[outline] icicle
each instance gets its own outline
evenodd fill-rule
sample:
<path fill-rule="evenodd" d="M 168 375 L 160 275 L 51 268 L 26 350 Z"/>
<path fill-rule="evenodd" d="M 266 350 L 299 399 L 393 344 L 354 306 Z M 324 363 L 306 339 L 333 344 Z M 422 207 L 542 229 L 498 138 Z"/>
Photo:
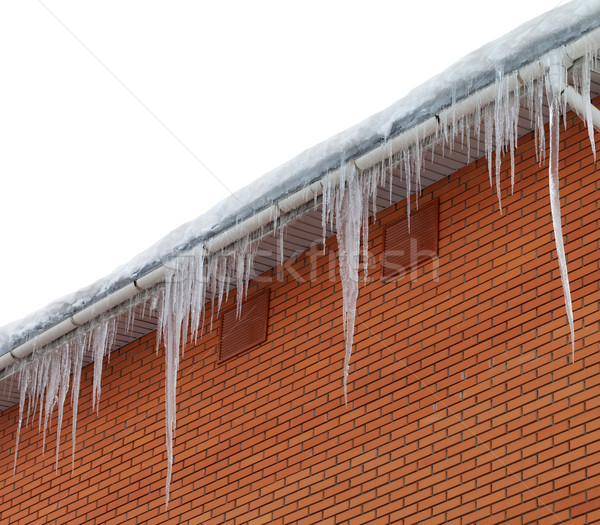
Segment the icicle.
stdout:
<path fill-rule="evenodd" d="M 244 291 L 245 289 L 244 297 L 247 297 L 248 287 L 249 283 L 251 279 L 254 265 L 254 261 L 256 256 L 259 244 L 258 242 L 250 242 L 247 247 L 245 251 L 244 266 Z"/>
<path fill-rule="evenodd" d="M 509 98 L 509 145 L 511 165 L 511 194 L 514 194 L 515 170 L 515 153 L 517 148 L 518 138 L 518 128 L 520 104 L 520 92 L 518 79 L 513 75 L 515 82 L 515 87 L 512 94 Z"/>
<path fill-rule="evenodd" d="M 361 225 L 362 229 L 362 241 L 363 249 L 362 253 L 363 263 L 363 281 L 366 285 L 369 274 L 369 198 L 371 195 L 371 185 L 373 181 L 371 177 L 361 177 L 359 172 L 357 169 L 357 177 L 362 183 L 361 193 L 362 195 L 362 208 L 360 212 Z"/>
<path fill-rule="evenodd" d="M 199 321 L 204 318 L 204 307 L 208 294 L 214 307 L 215 296 L 217 300 L 217 316 L 220 310 L 223 300 L 227 297 L 233 280 L 237 286 L 238 308 L 241 308 L 242 300 L 247 288 L 258 243 L 245 238 L 235 244 L 231 253 L 219 252 L 208 256 L 204 247 L 200 246 L 192 251 L 173 260 L 167 269 L 157 330 L 157 341 L 164 341 L 166 374 L 165 391 L 165 438 L 167 453 L 167 473 L 164 505 L 168 506 L 173 463 L 173 441 L 175 437 L 177 404 L 176 400 L 178 365 L 183 353 L 189 330 L 194 338 L 197 336 Z M 215 309 L 211 310 L 211 327 Z M 189 326 L 190 321 L 194 326 Z"/>
<path fill-rule="evenodd" d="M 410 233 L 411 229 L 410 216 L 410 206 L 411 184 L 411 167 L 410 148 L 403 151 L 404 161 L 404 166 L 406 182 L 406 196 L 407 216 L 408 232 Z"/>
<path fill-rule="evenodd" d="M 60 364 L 60 359 L 55 357 L 55 354 L 50 354 L 45 361 L 48 363 L 48 371 L 49 379 L 45 391 L 44 420 L 42 453 L 46 452 L 45 451 L 46 437 L 48 429 L 48 424 L 54 408 L 58 400 L 58 395 L 60 384 L 61 375 Z"/>
<path fill-rule="evenodd" d="M 595 134 L 592 113 L 591 90 L 591 64 L 596 58 L 595 52 L 591 48 L 587 48 L 585 57 L 583 70 L 582 85 L 583 96 L 586 103 L 586 121 L 588 129 L 588 134 L 594 158 L 596 162 L 596 153 Z"/>
<path fill-rule="evenodd" d="M 454 139 L 456 135 L 456 91 L 454 86 L 452 90 L 451 103 L 452 123 L 451 123 L 450 146 L 450 151 L 454 150 Z"/>
<path fill-rule="evenodd" d="M 389 204 L 391 205 L 393 201 L 393 195 L 392 191 L 393 187 L 393 154 L 392 145 L 389 141 L 387 145 L 388 153 L 387 151 L 388 160 L 389 180 L 388 185 L 389 183 Z"/>
<path fill-rule="evenodd" d="M 235 259 L 236 283 L 236 289 L 237 293 L 236 302 L 236 315 L 238 319 L 241 317 L 242 304 L 244 296 L 246 283 L 245 278 L 246 274 L 245 270 L 246 252 L 248 248 L 248 243 L 246 239 L 245 242 L 239 246 L 237 248 L 234 253 Z M 281 245 L 281 249 L 283 249 L 283 245 Z M 284 228 L 281 225 L 280 228 Z"/>
<path fill-rule="evenodd" d="M 107 361 L 110 362 L 110 358 L 111 352 L 114 346 L 116 337 L 117 329 L 117 325 L 116 318 L 113 318 L 108 321 L 108 329 L 107 334 L 105 354 L 107 357 Z"/>
<path fill-rule="evenodd" d="M 101 384 L 103 361 L 107 346 L 108 334 L 108 321 L 96 326 L 93 330 L 91 334 L 92 359 L 94 360 L 94 368 L 92 394 L 92 408 L 95 408 L 97 415 L 99 410 L 99 402 L 101 390 Z"/>
<path fill-rule="evenodd" d="M 50 382 L 49 376 L 50 372 L 50 355 L 43 356 L 38 365 L 40 369 L 37 374 L 36 391 L 35 390 L 36 398 L 35 406 L 39 405 L 38 432 L 42 432 L 42 420 L 44 412 L 43 407 L 43 400 L 44 392 L 47 388 Z M 45 450 L 45 439 L 43 439 L 42 454 Z"/>
<path fill-rule="evenodd" d="M 217 316 L 219 315 L 224 295 L 225 295 L 226 286 L 228 271 L 228 262 L 227 257 L 221 256 L 218 262 L 216 278 L 217 282 L 217 292 L 216 290 L 218 301 L 217 312 Z"/>
<path fill-rule="evenodd" d="M 208 258 L 207 273 L 207 279 L 206 283 L 207 289 L 211 291 L 206 293 L 210 295 L 211 305 L 210 329 L 212 332 L 214 315 L 215 310 L 214 306 L 216 283 L 216 273 L 218 265 L 219 260 L 216 255 L 212 255 L 212 256 Z"/>
<path fill-rule="evenodd" d="M 283 264 L 285 255 L 284 250 L 284 243 L 285 225 L 281 224 L 279 228 L 279 265 L 282 266 Z"/>
<path fill-rule="evenodd" d="M 187 255 L 184 265 L 184 272 L 179 277 L 182 281 L 178 290 L 177 307 L 181 309 L 180 347 L 180 355 L 183 360 L 185 353 L 185 348 L 189 326 L 191 308 L 192 288 L 193 287 L 196 263 L 196 256 L 192 253 Z M 179 354 L 176 359 L 179 361 Z"/>
<path fill-rule="evenodd" d="M 36 359 L 22 366 L 19 373 L 20 402 L 15 451 L 14 470 L 17 462 L 19 442 L 27 400 L 27 421 L 36 415 L 36 410 L 39 405 L 38 428 L 43 435 L 42 454 L 44 450 L 54 408 L 58 409 L 56 437 L 55 468 L 58 468 L 65 401 L 68 393 L 72 374 L 71 403 L 73 408 L 71 465 L 73 470 L 76 445 L 77 419 L 83 358 L 88 348 L 91 356 L 95 363 L 92 390 L 92 406 L 98 413 L 101 388 L 102 362 L 105 355 L 109 356 L 114 343 L 117 328 L 116 315 L 93 326 L 88 332 L 77 335 L 66 342 L 47 349 Z M 164 337 L 166 368 L 166 441 L 168 460 L 168 470 L 166 488 L 166 501 L 168 505 L 173 457 L 173 441 L 176 424 L 176 384 L 180 346 L 182 350 L 187 338 L 190 319 L 196 325 L 190 329 L 193 334 L 197 332 L 198 319 L 203 316 L 207 290 L 207 270 L 205 251 L 202 246 L 192 252 L 176 259 L 168 270 L 164 290 L 157 291 L 151 298 L 150 311 L 155 310 L 159 296 L 162 303 L 159 314 L 158 341 Z M 243 239 L 230 255 L 219 254 L 212 257 L 210 267 L 213 271 L 210 277 L 212 296 L 218 295 L 220 303 L 224 293 L 228 292 L 235 266 L 238 284 L 243 294 L 247 288 L 258 243 Z M 125 321 L 131 324 L 134 314 L 129 313 Z M 126 306 L 131 310 L 137 306 L 132 302 Z"/>
<path fill-rule="evenodd" d="M 57 402 L 58 406 L 58 416 L 56 438 L 55 472 L 58 468 L 58 464 L 61 432 L 64 410 L 64 405 L 68 391 L 71 368 L 71 354 L 70 343 L 67 341 L 65 348 L 61 349 L 63 351 L 57 352 L 52 356 L 58 361 L 60 380 L 58 392 L 58 398 Z"/>
<path fill-rule="evenodd" d="M 71 466 L 72 472 L 74 469 L 74 465 L 76 445 L 76 435 L 79 397 L 81 380 L 81 374 L 83 363 L 83 357 L 86 350 L 88 337 L 86 333 L 78 339 L 73 347 L 71 359 L 73 370 L 73 374 L 71 394 L 72 418 L 72 443 Z"/>
<path fill-rule="evenodd" d="M 534 112 L 535 104 L 534 100 L 535 84 L 535 80 L 533 76 L 528 78 L 526 89 L 526 101 L 528 109 L 530 127 L 534 129 L 534 139 L 535 137 L 535 127 L 534 125 L 535 121 Z M 537 146 L 537 140 L 536 142 L 536 148 Z"/>
<path fill-rule="evenodd" d="M 366 285 L 368 276 L 369 256 L 368 234 L 369 230 L 369 202 L 370 198 L 376 190 L 377 183 L 377 179 L 371 172 L 370 177 L 360 177 L 360 173 L 357 168 L 357 177 L 361 178 L 363 184 L 362 185 L 361 194 L 363 195 L 362 200 L 361 220 L 362 224 L 363 264 L 363 281 Z M 372 189 L 374 185 L 376 189 Z"/>
<path fill-rule="evenodd" d="M 24 386 L 19 385 L 21 395 L 26 394 L 30 392 L 27 414 L 26 426 L 29 425 L 30 415 L 33 419 L 36 411 L 38 398 L 34 396 L 37 387 L 38 375 L 40 368 L 39 366 L 34 367 L 27 366 L 20 369 L 20 373 L 26 371 L 29 375 L 28 380 L 24 382 Z M 24 387 L 25 393 L 23 390 Z"/>
<path fill-rule="evenodd" d="M 205 259 L 206 255 L 204 246 L 201 245 L 194 249 L 193 254 L 195 260 L 194 271 L 192 278 L 191 316 L 192 336 L 195 343 L 196 343 L 199 331 L 201 331 L 203 323 L 204 306 L 206 301 L 206 294 Z"/>
<path fill-rule="evenodd" d="M 591 89 L 591 64 L 595 59 L 595 52 L 588 46 L 580 67 L 575 67 L 573 78 L 576 89 L 581 93 L 584 102 L 585 110 L 585 114 L 580 116 L 586 121 L 589 139 L 595 162 L 596 160 L 596 147 L 594 133 L 595 135 L 592 114 Z"/>
<path fill-rule="evenodd" d="M 496 85 L 496 90 L 494 106 L 494 122 L 495 126 L 494 130 L 495 142 L 495 174 L 496 190 L 498 201 L 500 214 L 502 214 L 501 189 L 501 163 L 505 140 L 506 115 L 507 111 L 506 96 L 505 92 L 506 84 L 504 80 L 503 73 L 501 70 L 497 72 Z"/>
<path fill-rule="evenodd" d="M 463 139 L 463 147 L 464 145 L 464 141 L 466 138 L 467 154 L 467 164 L 471 164 L 471 121 L 470 116 L 466 116 L 465 119 L 465 139 Z"/>
<path fill-rule="evenodd" d="M 322 234 L 323 254 L 325 251 L 325 245 L 327 237 L 327 229 L 328 213 L 331 208 L 330 197 L 331 199 L 330 185 L 321 183 L 322 185 L 322 212 L 321 216 L 322 226 Z"/>
<path fill-rule="evenodd" d="M 443 111 L 439 116 L 440 121 L 438 127 L 441 132 L 442 146 L 442 157 L 445 157 L 445 149 L 449 142 L 448 133 L 447 112 Z"/>
<path fill-rule="evenodd" d="M 551 65 L 546 80 L 546 90 L 550 114 L 550 148 L 549 171 L 549 189 L 552 219 L 556 247 L 567 316 L 570 328 L 572 352 L 572 359 L 574 359 L 575 336 L 571 297 L 562 228 L 559 188 L 559 144 L 560 122 L 560 112 L 562 108 L 562 88 L 564 84 L 563 67 L 556 59 Z"/>
<path fill-rule="evenodd" d="M 39 404 L 38 428 L 38 432 L 41 432 L 42 426 L 42 416 L 43 412 L 42 407 L 42 398 L 43 390 L 48 383 L 47 373 L 48 375 L 48 368 L 47 357 L 45 356 L 38 361 L 36 365 L 30 364 L 27 368 L 31 367 L 35 378 L 31 383 L 32 387 L 32 391 L 29 395 L 30 399 L 33 396 L 32 418 L 34 418 Z M 29 408 L 31 408 L 31 401 L 28 408 L 28 419 L 29 417 Z"/>
<path fill-rule="evenodd" d="M 481 155 L 480 154 L 480 148 L 481 142 L 479 138 L 481 133 L 481 121 L 482 117 L 480 96 L 478 93 L 476 96 L 476 107 L 474 121 L 475 119 L 474 126 L 474 133 L 477 140 L 477 156 Z"/>
<path fill-rule="evenodd" d="M 423 160 L 423 155 L 419 137 L 418 130 L 416 132 L 416 140 L 414 148 L 415 150 L 413 158 L 415 162 L 414 172 L 416 189 L 415 188 L 417 205 L 418 208 L 418 194 L 422 191 L 421 182 L 421 175 Z"/>
<path fill-rule="evenodd" d="M 273 232 L 277 231 L 278 220 L 280 217 L 280 210 L 278 205 L 275 205 L 271 207 L 270 214 L 272 222 L 272 228 Z"/>
<path fill-rule="evenodd" d="M 165 415 L 167 462 L 167 473 L 165 495 L 165 506 L 168 506 L 172 474 L 173 454 L 173 442 L 176 425 L 176 387 L 179 358 L 179 344 L 186 335 L 181 332 L 183 322 L 183 317 L 189 315 L 189 296 L 183 296 L 183 290 L 186 286 L 185 282 L 190 278 L 185 273 L 186 268 L 184 258 L 176 258 L 167 271 L 163 303 L 160 314 L 159 323 L 164 340 L 166 376 L 165 387 Z M 184 302 L 188 302 L 187 306 Z"/>
<path fill-rule="evenodd" d="M 18 448 L 23 421 L 25 403 L 28 399 L 27 424 L 30 417 L 34 417 L 39 406 L 38 430 L 43 432 L 42 453 L 45 452 L 46 440 L 54 408 L 57 407 L 56 447 L 55 454 L 55 471 L 58 467 L 64 411 L 64 407 L 71 380 L 71 373 L 73 373 L 73 379 L 71 391 L 71 401 L 73 414 L 72 425 L 72 467 L 74 463 L 74 455 L 81 370 L 83 363 L 83 356 L 87 347 L 88 336 L 84 334 L 45 350 L 44 354 L 33 360 L 20 366 L 19 377 L 20 400 L 15 453 L 15 469 L 18 455 Z"/>
<path fill-rule="evenodd" d="M 158 295 L 154 295 L 156 296 L 153 296 L 149 307 L 152 312 L 156 311 L 158 307 Z"/>
<path fill-rule="evenodd" d="M 358 263 L 360 251 L 360 231 L 362 220 L 361 214 L 363 208 L 362 204 L 363 194 L 359 178 L 354 170 L 351 165 L 352 172 L 347 189 L 341 200 L 336 219 L 336 226 L 338 239 L 340 276 L 343 290 L 343 323 L 345 339 L 345 353 L 343 377 L 344 400 L 347 405 L 347 381 L 352 350 L 354 329 L 356 313 L 356 304 L 358 296 Z"/>
<path fill-rule="evenodd" d="M 19 371 L 18 385 L 20 390 L 19 412 L 17 428 L 13 468 L 13 477 L 16 473 L 16 469 L 21 430 L 24 412 L 24 407 L 27 393 L 29 389 L 31 376 L 31 371 L 29 367 L 24 368 Z M 31 401 L 27 404 L 31 407 Z"/>
<path fill-rule="evenodd" d="M 368 172 L 368 177 L 370 182 L 369 191 L 369 198 L 371 201 L 371 208 L 374 214 L 378 211 L 377 202 L 378 187 L 380 183 L 380 170 L 378 164 L 367 170 L 361 173 L 361 176 Z"/>
<path fill-rule="evenodd" d="M 483 115 L 484 123 L 485 149 L 485 154 L 487 158 L 488 164 L 488 169 L 490 188 L 494 187 L 493 186 L 492 181 L 492 164 L 493 142 L 493 126 L 494 122 L 493 119 L 492 108 L 490 104 L 489 104 L 484 107 Z"/>
<path fill-rule="evenodd" d="M 545 136 L 545 130 L 543 110 L 543 81 L 539 78 L 535 85 L 534 103 L 535 105 L 534 111 L 535 115 L 535 136 L 537 144 L 536 155 L 536 159 L 541 166 L 545 159 L 545 145 L 546 141 Z"/>
<path fill-rule="evenodd" d="M 461 150 L 464 150 L 465 142 L 465 116 L 461 116 L 459 120 L 457 125 L 458 133 L 460 134 Z"/>
<path fill-rule="evenodd" d="M 131 307 L 127 310 L 126 326 L 125 330 L 128 334 L 132 334 L 133 327 L 135 323 L 135 309 L 132 304 Z"/>

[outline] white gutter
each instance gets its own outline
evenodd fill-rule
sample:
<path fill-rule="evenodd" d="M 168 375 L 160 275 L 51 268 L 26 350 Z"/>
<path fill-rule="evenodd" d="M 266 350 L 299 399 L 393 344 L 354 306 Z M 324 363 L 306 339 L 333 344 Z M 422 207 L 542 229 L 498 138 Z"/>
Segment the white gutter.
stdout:
<path fill-rule="evenodd" d="M 515 90 L 517 81 L 522 86 L 532 79 L 539 78 L 544 71 L 544 64 L 548 63 L 549 56 L 559 51 L 564 66 L 569 67 L 579 58 L 583 57 L 588 49 L 596 49 L 600 43 L 600 27 L 581 38 L 557 50 L 552 51 L 520 69 L 516 73 L 507 77 L 509 91 Z M 364 170 L 409 147 L 419 139 L 430 137 L 436 133 L 439 118 L 431 117 L 417 126 L 398 135 L 385 143 L 356 159 L 355 163 L 360 170 Z M 478 107 L 482 107 L 494 101 L 496 89 L 494 85 L 489 85 L 441 112 L 438 116 L 442 121 L 450 122 L 452 117 L 459 118 L 473 113 Z M 595 108 L 594 124 L 598 127 L 595 119 L 600 117 L 600 111 Z M 578 101 L 574 101 L 573 105 L 569 99 L 569 103 L 576 110 Z M 584 101 L 575 91 L 581 101 Z"/>
<path fill-rule="evenodd" d="M 4 369 L 14 363 L 29 356 L 35 349 L 44 347 L 52 342 L 111 309 L 136 296 L 139 292 L 144 291 L 164 280 L 165 268 L 161 266 L 137 280 L 127 285 L 62 321 L 35 337 L 29 340 L 0 357 L 0 370 Z"/>
<path fill-rule="evenodd" d="M 491 85 L 458 102 L 452 107 L 447 108 L 436 117 L 432 117 L 417 126 L 398 135 L 392 139 L 355 160 L 358 169 L 364 170 L 409 147 L 417 141 L 433 136 L 438 131 L 438 121 L 451 122 L 452 116 L 457 119 L 475 112 L 478 107 L 480 108 L 494 101 L 496 94 L 496 85 Z M 522 85 L 532 78 L 539 78 L 543 71 L 541 60 L 528 65 L 521 69 L 514 75 L 507 77 L 508 91 L 513 91 L 518 83 Z"/>
<path fill-rule="evenodd" d="M 121 288 L 109 295 L 53 326 L 47 330 L 10 351 L 0 357 L 0 371 L 18 361 L 27 357 L 35 350 L 43 347 L 117 306 L 134 297 L 139 293 L 148 290 L 165 279 L 166 268 L 162 265 L 156 269 Z M 308 202 L 322 193 L 323 183 L 319 181 L 287 197 L 270 207 L 256 214 L 244 221 L 210 239 L 206 246 L 206 250 L 210 253 L 215 253 L 250 234 L 273 221 L 273 214 L 275 209 L 280 212 L 286 213 Z M 340 170 L 335 170 L 325 176 L 323 180 L 335 184 L 339 183 L 341 176 Z"/>
<path fill-rule="evenodd" d="M 132 298 L 140 292 L 148 289 L 164 280 L 166 269 L 161 266 L 52 327 L 0 357 L 0 370 L 30 355 L 36 348 L 40 348 L 67 334 L 79 326 Z M 399 152 L 415 143 L 417 139 L 423 140 L 436 134 L 438 127 L 438 118 L 450 121 L 473 113 L 476 109 L 494 101 L 496 87 L 492 84 L 465 98 L 445 110 L 439 115 L 428 119 L 354 160 L 358 169 L 364 170 Z M 338 185 L 341 179 L 342 171 L 338 169 L 327 174 L 320 180 L 300 190 L 210 239 L 204 248 L 210 253 L 214 253 L 234 243 L 266 225 L 282 212 L 287 213 L 322 194 L 325 184 Z M 508 75 L 509 90 L 513 90 L 518 82 L 522 85 L 532 79 L 539 78 L 544 71 L 544 64 L 548 63 L 548 55 L 559 53 L 563 64 L 571 64 L 577 59 L 585 55 L 587 49 L 600 47 L 600 27 L 558 50 L 554 50 L 535 61 L 519 69 L 516 75 L 512 74 Z M 585 111 L 583 98 L 569 85 L 566 89 L 567 102 L 577 111 L 584 115 Z M 600 111 L 592 106 L 593 121 L 595 126 L 600 128 Z"/>

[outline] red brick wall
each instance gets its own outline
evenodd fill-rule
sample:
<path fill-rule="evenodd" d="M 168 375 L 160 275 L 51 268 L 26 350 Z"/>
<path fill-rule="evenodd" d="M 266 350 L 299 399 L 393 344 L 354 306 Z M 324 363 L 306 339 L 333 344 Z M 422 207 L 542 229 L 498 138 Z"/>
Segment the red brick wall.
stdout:
<path fill-rule="evenodd" d="M 70 468 L 70 411 L 66 411 L 58 472 L 54 472 L 54 426 L 43 456 L 37 424 L 23 431 L 16 476 L 11 475 L 18 406 L 0 414 L 0 510 L 3 523 L 189 523 L 320 523 L 591 523 L 600 521 L 600 296 L 598 180 L 585 131 L 575 118 L 561 138 L 561 192 L 576 329 L 576 362 L 571 364 L 568 328 L 552 235 L 546 167 L 536 164 L 531 136 L 520 140 L 514 196 L 506 172 L 503 178 L 504 215 L 499 215 L 495 191 L 490 189 L 485 159 L 426 189 L 419 202 L 440 198 L 439 271 L 431 261 L 413 274 L 387 284 L 379 281 L 383 226 L 405 214 L 405 203 L 380 212 L 371 230 L 370 248 L 375 264 L 368 284 L 360 289 L 354 351 L 350 368 L 348 408 L 343 403 L 342 380 L 343 351 L 341 286 L 337 274 L 335 239 L 328 241 L 325 254 L 315 248 L 287 265 L 281 280 L 276 272 L 264 276 L 250 291 L 271 287 L 268 339 L 264 345 L 218 365 L 219 323 L 195 345 L 188 343 L 178 379 L 178 415 L 171 501 L 167 512 L 164 507 L 166 460 L 164 440 L 164 360 L 162 348 L 156 357 L 154 333 L 112 354 L 104 373 L 99 417 L 91 410 L 91 366 L 83 371 L 75 469 Z"/>

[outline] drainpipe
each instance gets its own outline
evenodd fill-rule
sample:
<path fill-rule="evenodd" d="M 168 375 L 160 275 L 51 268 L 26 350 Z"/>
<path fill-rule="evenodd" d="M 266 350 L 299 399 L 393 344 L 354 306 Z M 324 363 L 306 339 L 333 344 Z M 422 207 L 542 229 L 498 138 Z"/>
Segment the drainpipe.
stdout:
<path fill-rule="evenodd" d="M 582 95 L 577 92 L 571 85 L 567 85 L 564 91 L 564 94 L 568 103 L 580 117 L 586 114 L 586 107 L 591 109 L 591 117 L 595 128 L 600 130 L 600 110 L 590 103 L 585 101 Z"/>

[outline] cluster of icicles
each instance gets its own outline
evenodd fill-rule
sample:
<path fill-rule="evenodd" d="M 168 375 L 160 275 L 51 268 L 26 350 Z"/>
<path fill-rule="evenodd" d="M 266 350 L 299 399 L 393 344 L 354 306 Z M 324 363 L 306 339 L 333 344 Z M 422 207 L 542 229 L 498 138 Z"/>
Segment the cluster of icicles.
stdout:
<path fill-rule="evenodd" d="M 420 178 L 425 154 L 432 155 L 459 147 L 467 149 L 468 159 L 473 156 L 464 137 L 484 135 L 484 152 L 489 162 L 490 187 L 495 182 L 499 206 L 502 211 L 500 174 L 502 154 L 509 153 L 511 166 L 511 188 L 514 184 L 514 163 L 520 102 L 525 101 L 535 133 L 537 159 L 540 164 L 545 161 L 546 141 L 544 127 L 543 100 L 545 96 L 549 110 L 549 177 L 551 208 L 556 246 L 572 343 L 574 346 L 574 326 L 561 224 L 558 183 L 559 121 L 566 110 L 566 101 L 559 87 L 566 82 L 566 68 L 559 67 L 564 77 L 559 83 L 549 77 L 557 69 L 547 68 L 542 75 L 523 84 L 515 73 L 507 75 L 497 72 L 495 100 L 468 115 L 454 118 L 452 110 L 441 116 L 434 136 L 420 137 L 408 148 L 388 155 L 379 164 L 361 172 L 352 161 L 343 163 L 340 182 L 335 184 L 324 179 L 321 203 L 324 238 L 328 227 L 336 230 L 339 249 L 339 269 L 343 292 L 343 327 L 345 338 L 345 357 L 343 371 L 344 398 L 347 403 L 347 385 L 359 288 L 359 261 L 361 257 L 361 229 L 363 274 L 366 280 L 368 268 L 368 216 L 374 212 L 378 188 L 392 185 L 392 172 L 404 179 L 407 189 L 407 208 L 410 213 L 410 195 L 421 190 Z M 196 340 L 204 320 L 205 305 L 209 300 L 218 314 L 222 302 L 232 287 L 237 287 L 238 312 L 247 288 L 260 235 L 253 235 L 217 253 L 208 253 L 202 245 L 169 262 L 165 284 L 153 293 L 159 316 L 157 343 L 164 341 L 166 365 L 166 445 L 167 453 L 166 502 L 168 506 L 173 460 L 173 442 L 176 425 L 176 384 L 180 357 L 190 328 L 192 340 Z M 98 407 L 103 359 L 113 345 L 116 327 L 114 317 L 97 320 L 93 326 L 83 327 L 66 341 L 34 352 L 35 358 L 20 367 L 20 404 L 15 461 L 16 468 L 19 437 L 25 415 L 28 422 L 38 414 L 40 429 L 46 437 L 54 407 L 58 412 L 56 458 L 57 466 L 64 405 L 72 376 L 72 455 L 74 459 L 81 366 L 85 352 L 91 353 L 94 361 L 93 406 Z M 595 59 L 595 53 L 588 52 L 579 73 L 575 77 L 576 85 L 589 105 L 583 118 L 587 121 L 595 156 L 594 135 L 591 122 L 590 81 L 590 65 Z M 274 216 L 271 231 L 279 229 L 282 233 L 286 222 Z M 136 304 L 132 302 L 128 307 L 132 313 Z M 29 402 L 25 414 L 26 398 Z"/>

